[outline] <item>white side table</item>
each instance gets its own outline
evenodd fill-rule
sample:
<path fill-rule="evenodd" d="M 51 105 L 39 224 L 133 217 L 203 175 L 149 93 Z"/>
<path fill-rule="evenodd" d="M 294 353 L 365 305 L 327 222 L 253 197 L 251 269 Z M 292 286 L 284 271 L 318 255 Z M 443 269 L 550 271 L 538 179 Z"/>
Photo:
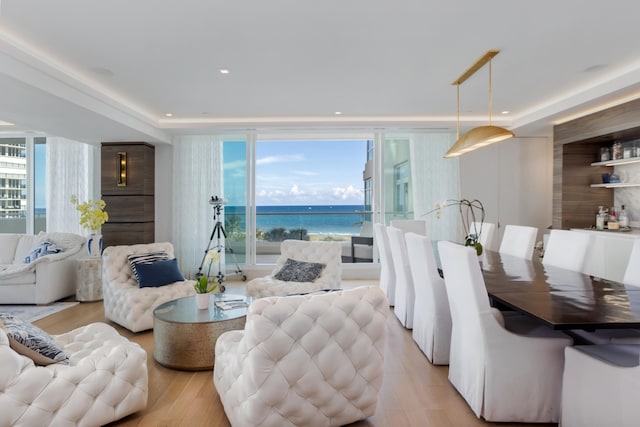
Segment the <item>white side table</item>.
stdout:
<path fill-rule="evenodd" d="M 100 257 L 77 258 L 76 277 L 76 300 L 82 302 L 103 300 L 102 285 L 102 276 L 101 272 L 102 268 L 102 258 Z"/>

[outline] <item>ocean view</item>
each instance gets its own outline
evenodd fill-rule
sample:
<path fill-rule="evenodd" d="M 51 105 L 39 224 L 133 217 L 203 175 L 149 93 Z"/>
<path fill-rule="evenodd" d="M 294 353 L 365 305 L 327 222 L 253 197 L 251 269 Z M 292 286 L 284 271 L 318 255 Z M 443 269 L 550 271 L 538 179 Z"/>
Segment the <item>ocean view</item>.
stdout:
<path fill-rule="evenodd" d="M 295 229 L 301 228 L 306 229 L 308 234 L 331 235 L 358 235 L 361 229 L 364 214 L 362 205 L 316 205 L 310 206 L 296 205 L 294 206 L 257 206 L 257 228 L 261 230 L 266 231 L 276 228 Z M 244 222 L 245 206 L 225 206 L 225 215 L 237 215 L 240 219 L 241 225 L 244 229 Z"/>

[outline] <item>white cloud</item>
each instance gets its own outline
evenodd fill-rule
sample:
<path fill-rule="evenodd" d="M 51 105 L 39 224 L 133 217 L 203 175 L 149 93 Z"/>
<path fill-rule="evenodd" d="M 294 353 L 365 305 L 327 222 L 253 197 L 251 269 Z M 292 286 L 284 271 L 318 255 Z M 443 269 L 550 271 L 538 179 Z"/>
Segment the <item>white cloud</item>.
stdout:
<path fill-rule="evenodd" d="M 298 185 L 293 185 L 290 190 L 290 195 L 295 196 L 301 196 L 305 194 L 305 191 L 299 189 Z"/>
<path fill-rule="evenodd" d="M 285 155 L 269 156 L 261 158 L 256 160 L 256 165 L 262 165 L 278 163 L 284 163 L 304 161 L 305 157 L 302 155 L 297 154 L 293 155 Z"/>
<path fill-rule="evenodd" d="M 319 173 L 311 171 L 308 171 L 298 170 L 296 171 L 291 171 L 292 174 L 300 176 L 318 176 L 319 174 Z"/>
<path fill-rule="evenodd" d="M 351 185 L 347 187 L 333 187 L 332 192 L 333 196 L 337 197 L 343 200 L 358 198 L 359 200 L 363 200 L 363 190 L 356 188 Z"/>

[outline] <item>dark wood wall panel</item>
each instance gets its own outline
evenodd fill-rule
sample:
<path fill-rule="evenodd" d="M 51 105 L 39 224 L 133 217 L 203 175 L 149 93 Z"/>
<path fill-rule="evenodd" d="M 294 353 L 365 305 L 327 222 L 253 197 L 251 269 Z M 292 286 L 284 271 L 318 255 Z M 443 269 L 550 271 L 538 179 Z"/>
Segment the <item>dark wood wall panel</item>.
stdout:
<path fill-rule="evenodd" d="M 573 120 L 554 127 L 553 202 L 553 228 L 583 228 L 595 225 L 595 217 L 599 206 L 612 207 L 614 198 L 614 189 L 592 188 L 591 184 L 602 183 L 602 173 L 612 173 L 613 167 L 602 166 L 590 167 L 591 163 L 599 161 L 600 147 L 610 146 L 615 141 L 625 141 L 640 138 L 640 99 L 639 99 Z"/>
<path fill-rule="evenodd" d="M 109 196 L 103 195 L 102 198 L 107 204 L 110 218 L 110 222 L 153 222 L 155 218 L 154 196 L 150 195 L 130 196 Z"/>
<path fill-rule="evenodd" d="M 114 223 L 108 222 L 103 225 L 103 246 L 129 245 L 154 242 L 154 238 L 155 226 L 154 222 L 136 223 Z"/>
<path fill-rule="evenodd" d="M 103 246 L 126 245 L 155 242 L 155 204 L 154 200 L 155 186 L 155 151 L 153 146 L 142 142 L 121 143 L 103 143 L 101 153 L 101 175 L 102 197 L 107 204 L 106 209 L 109 215 L 109 220 L 103 227 Z M 119 152 L 127 152 L 127 182 L 125 187 L 119 187 L 117 183 Z"/>

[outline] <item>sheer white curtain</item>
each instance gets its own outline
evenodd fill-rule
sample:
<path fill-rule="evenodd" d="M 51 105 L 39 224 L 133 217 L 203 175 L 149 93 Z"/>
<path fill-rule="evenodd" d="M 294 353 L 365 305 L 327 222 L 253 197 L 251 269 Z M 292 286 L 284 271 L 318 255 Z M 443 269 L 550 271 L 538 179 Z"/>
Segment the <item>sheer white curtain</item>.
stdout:
<path fill-rule="evenodd" d="M 455 134 L 449 133 L 414 133 L 410 140 L 412 192 L 415 219 L 426 219 L 429 236 L 435 240 L 444 240 L 461 241 L 462 233 L 461 222 L 458 207 L 452 206 L 441 210 L 439 218 L 433 210 L 436 203 L 451 199 L 460 199 L 459 164 L 458 159 L 447 159 L 443 156 L 455 140 Z"/>
<path fill-rule="evenodd" d="M 46 230 L 54 232 L 69 232 L 84 235 L 88 232 L 79 225 L 80 215 L 70 201 L 72 195 L 76 195 L 80 202 L 98 199 L 99 195 L 94 194 L 94 179 L 93 166 L 94 156 L 98 155 L 99 147 L 58 137 L 48 137 L 46 141 Z"/>
<path fill-rule="evenodd" d="M 199 266 L 210 238 L 214 226 L 213 215 L 213 209 L 209 202 L 211 196 L 222 195 L 222 156 L 221 143 L 216 137 L 209 135 L 203 136 L 183 136 L 175 138 L 173 146 L 174 151 L 173 158 L 174 163 L 173 238 L 175 253 L 183 273 L 187 277 L 193 277 Z"/>

